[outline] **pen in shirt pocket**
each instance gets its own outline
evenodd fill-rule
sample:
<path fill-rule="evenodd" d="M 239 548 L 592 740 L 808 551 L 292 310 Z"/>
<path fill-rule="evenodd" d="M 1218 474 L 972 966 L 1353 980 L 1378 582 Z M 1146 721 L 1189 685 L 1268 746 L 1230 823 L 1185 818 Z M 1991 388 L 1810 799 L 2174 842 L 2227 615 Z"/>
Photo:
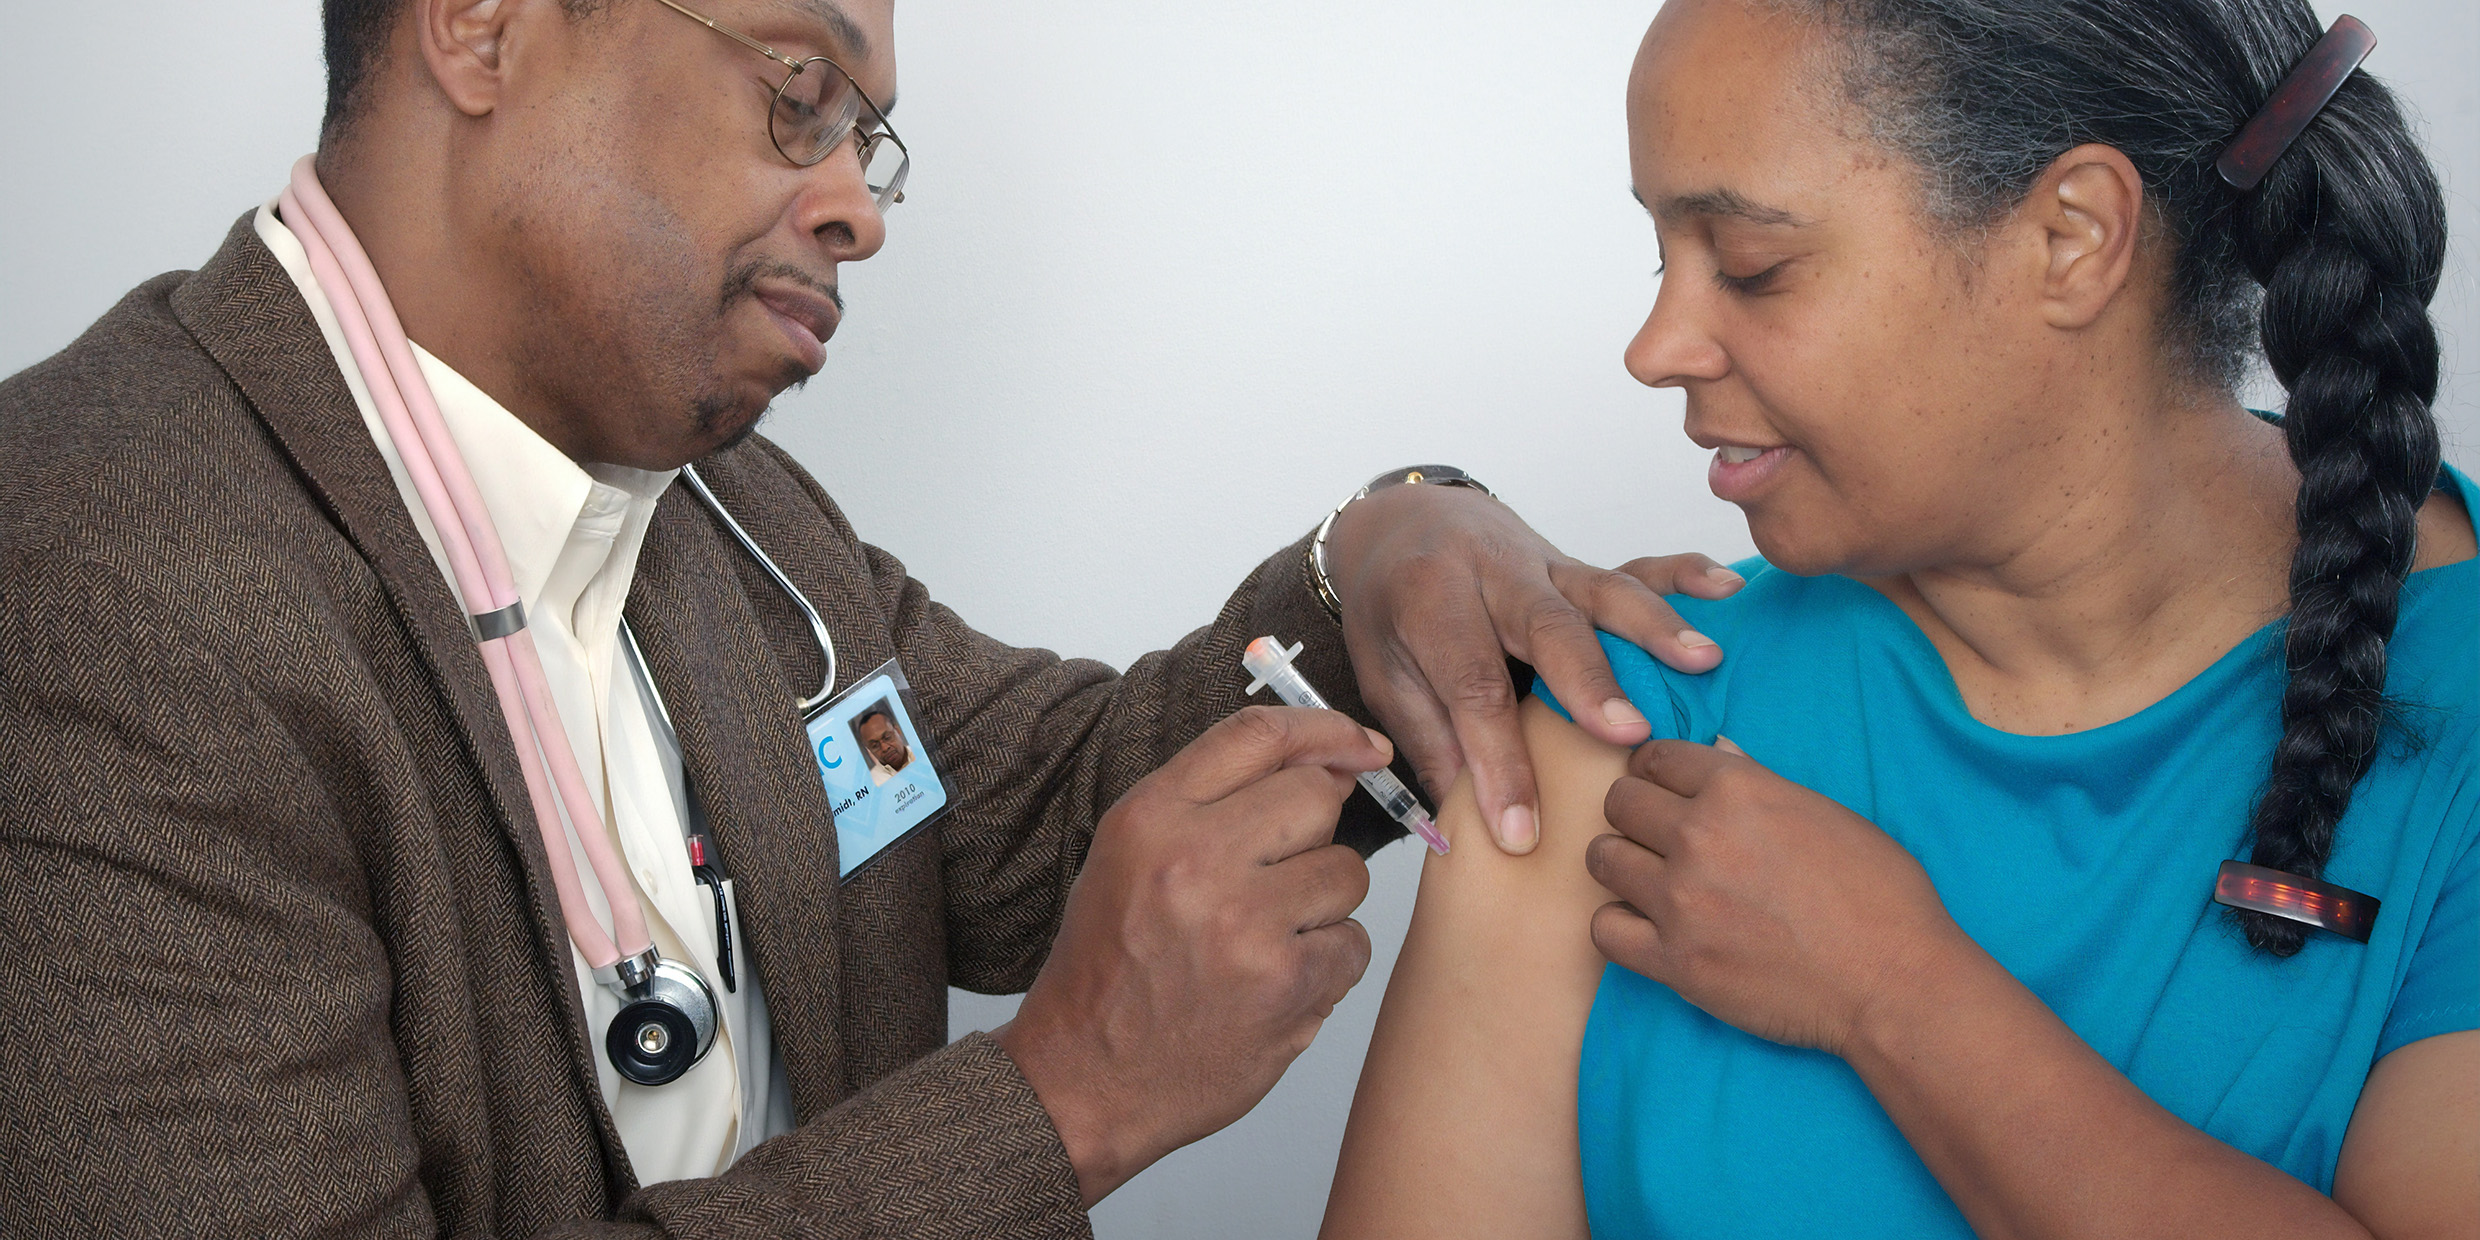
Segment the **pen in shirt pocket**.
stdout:
<path fill-rule="evenodd" d="M 728 896 L 724 888 L 725 880 L 716 861 L 717 853 L 710 838 L 702 833 L 691 833 L 687 840 L 693 875 L 698 883 L 708 886 L 712 892 L 716 913 L 716 952 L 719 978 L 727 992 L 735 994 L 737 990 Z"/>

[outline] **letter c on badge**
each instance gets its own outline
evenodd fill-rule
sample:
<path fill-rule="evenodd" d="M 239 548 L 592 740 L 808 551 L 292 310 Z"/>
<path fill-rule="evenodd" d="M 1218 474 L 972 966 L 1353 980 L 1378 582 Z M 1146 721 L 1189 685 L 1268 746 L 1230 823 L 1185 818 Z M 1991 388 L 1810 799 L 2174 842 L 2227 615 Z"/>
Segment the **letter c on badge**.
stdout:
<path fill-rule="evenodd" d="M 830 759 L 827 750 L 833 739 L 831 735 L 820 739 L 817 746 L 817 758 L 822 768 L 833 769 L 839 768 L 843 759 L 839 758 Z"/>

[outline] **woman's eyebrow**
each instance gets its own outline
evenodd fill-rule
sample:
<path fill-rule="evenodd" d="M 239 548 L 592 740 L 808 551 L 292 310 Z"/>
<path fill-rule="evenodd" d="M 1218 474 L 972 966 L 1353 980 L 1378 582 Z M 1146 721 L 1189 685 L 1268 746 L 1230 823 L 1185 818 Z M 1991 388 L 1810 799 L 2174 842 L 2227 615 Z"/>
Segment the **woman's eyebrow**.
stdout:
<path fill-rule="evenodd" d="M 1631 189 L 1631 195 L 1657 219 L 1676 219 L 1686 217 L 1723 217 L 1761 226 L 1798 227 L 1813 222 L 1785 209 L 1758 203 L 1731 189 L 1719 188 L 1664 198 L 1658 207 L 1645 202 L 1642 196 Z"/>

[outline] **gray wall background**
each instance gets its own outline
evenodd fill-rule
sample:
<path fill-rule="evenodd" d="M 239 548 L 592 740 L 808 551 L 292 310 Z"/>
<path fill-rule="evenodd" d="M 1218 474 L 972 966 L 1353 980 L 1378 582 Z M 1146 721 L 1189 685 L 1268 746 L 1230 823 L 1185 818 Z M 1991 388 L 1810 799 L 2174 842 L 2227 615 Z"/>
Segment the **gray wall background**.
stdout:
<path fill-rule="evenodd" d="M 1465 464 L 1575 553 L 1606 562 L 1682 547 L 1733 559 L 1750 549 L 1737 515 L 1703 489 L 1703 455 L 1678 435 L 1679 399 L 1629 382 L 1618 355 L 1653 296 L 1654 234 L 1627 195 L 1621 86 L 1654 0 L 1579 0 L 1523 7 L 1472 0 L 1275 0 L 1246 6 L 1095 0 L 1035 4 L 906 0 L 899 10 L 903 129 L 918 158 L 886 252 L 845 274 L 851 313 L 821 378 L 781 402 L 768 427 L 836 493 L 868 536 L 900 553 L 943 599 L 999 637 L 1122 663 L 1209 618 L 1232 584 L 1372 472 L 1419 459 Z M 115 5 L 11 5 L 0 68 L 0 374 L 55 351 L 140 279 L 204 261 L 236 215 L 272 194 L 314 138 L 323 83 L 314 0 L 219 5 L 128 0 Z M 1244 1121 L 1146 1172 L 1096 1212 L 1103 1237 L 1259 1237 L 1313 1233 L 1371 1020 L 1411 904 L 1419 856 L 1400 846 L 1380 855 L 1363 917 L 1378 947 L 1370 975 L 1274 1093 Z M 2456 463 L 2480 466 L 2480 7 L 2463 0 L 2353 0 L 2383 39 L 2368 67 L 2401 87 L 2421 115 L 2452 194 L 2455 261 L 2437 305 L 2451 372 L 2441 410 Z M 958 1032 L 1006 1020 L 1012 1002 L 958 994 Z"/>

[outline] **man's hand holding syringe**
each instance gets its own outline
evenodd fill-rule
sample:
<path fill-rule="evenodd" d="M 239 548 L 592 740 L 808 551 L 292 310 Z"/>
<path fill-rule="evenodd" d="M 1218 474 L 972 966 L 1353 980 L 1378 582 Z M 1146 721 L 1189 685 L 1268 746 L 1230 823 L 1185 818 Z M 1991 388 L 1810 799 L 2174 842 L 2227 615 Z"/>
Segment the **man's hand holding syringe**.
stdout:
<path fill-rule="evenodd" d="M 1243 656 L 1243 667 L 1254 677 L 1246 691 L 1252 695 L 1269 686 L 1283 702 L 1293 707 L 1324 710 L 1332 707 L 1292 664 L 1303 648 L 1298 642 L 1287 648 L 1275 636 L 1263 636 L 1252 641 Z M 1407 786 L 1388 768 L 1358 773 L 1357 782 L 1389 816 L 1422 839 L 1436 854 L 1445 855 L 1450 846 L 1430 815 Z"/>

